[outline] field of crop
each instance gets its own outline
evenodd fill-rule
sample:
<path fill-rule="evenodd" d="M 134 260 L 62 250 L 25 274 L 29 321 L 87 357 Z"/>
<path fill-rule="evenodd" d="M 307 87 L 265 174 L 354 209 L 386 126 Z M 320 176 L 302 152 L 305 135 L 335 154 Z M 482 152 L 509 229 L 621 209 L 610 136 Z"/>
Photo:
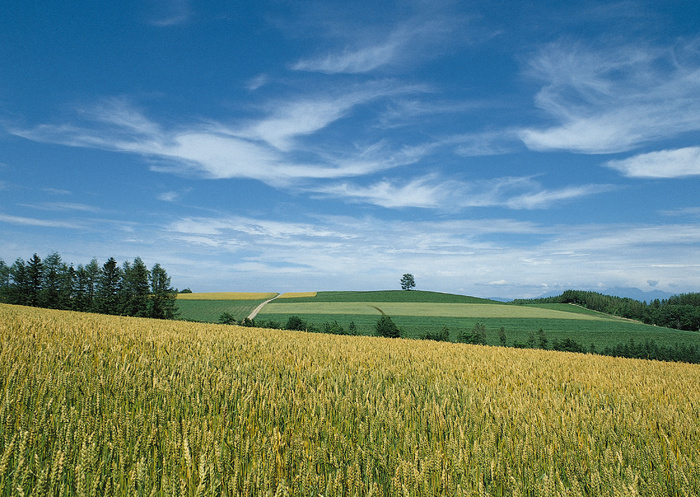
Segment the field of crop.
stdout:
<path fill-rule="evenodd" d="M 386 495 L 700 495 L 700 366 L 531 350 L 315 334 L 84 314 L 0 305 L 0 495 L 291 495 L 295 496 Z"/>
<path fill-rule="evenodd" d="M 499 345 L 498 329 L 505 328 L 508 345 L 525 342 L 531 333 L 543 329 L 550 341 L 572 339 L 588 348 L 593 343 L 598 350 L 635 340 L 639 344 L 651 339 L 659 345 L 672 346 L 677 344 L 700 345 L 700 333 L 680 331 L 652 326 L 592 311 L 568 304 L 515 305 L 455 295 L 415 291 L 388 291 L 384 292 L 319 292 L 317 298 L 279 299 L 265 306 L 257 318 L 258 322 L 269 321 L 284 324 L 290 315 L 297 315 L 306 322 L 319 327 L 324 323 L 336 321 L 347 329 L 350 322 L 354 322 L 360 335 L 372 335 L 378 318 L 384 311 L 402 329 L 405 337 L 418 338 L 430 332 L 437 332 L 445 326 L 449 328 L 451 340 L 455 342 L 460 331 L 472 329 L 478 321 L 487 327 L 487 342 L 491 345 Z"/>
<path fill-rule="evenodd" d="M 234 316 L 236 320 L 240 322 L 252 312 L 263 300 L 182 300 L 178 299 L 177 304 L 179 315 L 179 319 L 194 321 L 214 323 L 218 322 L 220 316 L 226 312 Z"/>
<path fill-rule="evenodd" d="M 305 295 L 294 299 L 294 302 L 405 302 L 438 303 L 469 303 L 496 304 L 499 302 L 473 297 L 460 295 L 435 292 L 421 291 L 400 291 L 388 290 L 386 291 L 333 291 L 317 292 L 316 295 Z"/>
<path fill-rule="evenodd" d="M 443 303 L 405 302 L 305 302 L 283 303 L 272 302 L 264 307 L 265 314 L 329 314 L 374 315 L 378 317 L 383 313 L 391 316 L 438 317 L 445 317 L 449 318 L 462 317 L 485 319 L 490 318 L 504 318 L 576 320 L 619 321 L 619 319 L 602 314 L 567 312 L 563 310 L 557 310 L 538 307 L 519 306 L 500 304 L 465 304 Z"/>
<path fill-rule="evenodd" d="M 202 292 L 198 293 L 177 293 L 177 302 L 188 300 L 204 300 L 208 301 L 217 300 L 221 300 L 225 301 L 230 300 L 236 301 L 241 300 L 251 300 L 264 301 L 272 298 L 278 295 L 277 293 L 245 292 Z"/>
<path fill-rule="evenodd" d="M 317 296 L 317 292 L 286 292 L 279 296 L 280 299 L 295 299 L 304 298 L 315 297 Z"/>

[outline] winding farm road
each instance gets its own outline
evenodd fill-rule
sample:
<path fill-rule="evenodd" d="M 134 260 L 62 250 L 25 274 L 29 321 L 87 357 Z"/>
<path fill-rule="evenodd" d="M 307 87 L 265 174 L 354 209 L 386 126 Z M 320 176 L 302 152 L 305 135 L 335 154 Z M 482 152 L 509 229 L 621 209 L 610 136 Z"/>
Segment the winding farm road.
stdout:
<path fill-rule="evenodd" d="M 253 320 L 262 309 L 265 305 L 281 296 L 281 294 L 279 294 L 274 297 L 264 302 L 263 302 L 254 309 L 248 317 L 248 319 Z"/>

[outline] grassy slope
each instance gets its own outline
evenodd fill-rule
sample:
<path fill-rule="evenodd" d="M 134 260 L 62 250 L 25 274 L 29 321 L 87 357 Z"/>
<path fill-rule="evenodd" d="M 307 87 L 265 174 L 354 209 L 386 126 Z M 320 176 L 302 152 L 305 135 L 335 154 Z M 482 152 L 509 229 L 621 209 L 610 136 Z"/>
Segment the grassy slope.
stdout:
<path fill-rule="evenodd" d="M 284 303 L 305 302 L 422 302 L 445 303 L 489 303 L 498 304 L 494 301 L 473 297 L 437 292 L 388 290 L 386 291 L 368 291 L 352 292 L 348 291 L 326 292 L 318 292 L 315 297 L 292 298 L 284 299 Z"/>
<path fill-rule="evenodd" d="M 277 293 L 267 292 L 202 292 L 198 293 L 181 293 L 177 294 L 177 301 L 190 300 L 264 300 L 270 299 L 278 295 Z"/>
<path fill-rule="evenodd" d="M 237 321 L 241 321 L 251 313 L 258 305 L 266 300 L 184 300 L 178 299 L 177 304 L 179 312 L 179 318 L 184 320 L 206 322 L 218 322 L 220 316 L 225 312 L 233 315 Z"/>
<path fill-rule="evenodd" d="M 451 340 L 456 340 L 458 333 L 465 329 L 469 330 L 478 322 L 486 324 L 488 344 L 499 344 L 497 330 L 505 327 L 508 345 L 526 341 L 529 334 L 542 328 L 550 340 L 571 338 L 588 347 L 593 344 L 600 349 L 633 339 L 637 341 L 654 340 L 660 345 L 672 345 L 676 343 L 700 344 L 700 333 L 686 332 L 651 326 L 607 315 L 568 304 L 553 304 L 518 306 L 465 296 L 417 291 L 383 291 L 379 292 L 319 292 L 318 297 L 280 300 L 266 306 L 256 320 L 272 321 L 284 324 L 290 315 L 297 315 L 307 322 L 319 326 L 326 322 L 336 321 L 347 328 L 351 321 L 355 323 L 360 334 L 373 335 L 375 325 L 380 313 L 375 306 L 391 316 L 407 337 L 418 338 L 428 332 L 438 331 L 444 326 L 449 327 Z M 454 305 L 459 303 L 472 305 Z"/>

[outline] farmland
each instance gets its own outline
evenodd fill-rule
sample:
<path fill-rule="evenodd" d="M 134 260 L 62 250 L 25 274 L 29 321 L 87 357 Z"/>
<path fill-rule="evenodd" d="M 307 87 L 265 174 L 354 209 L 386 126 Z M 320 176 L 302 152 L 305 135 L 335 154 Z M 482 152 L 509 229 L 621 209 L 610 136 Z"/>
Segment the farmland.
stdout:
<path fill-rule="evenodd" d="M 650 339 L 660 345 L 671 346 L 677 344 L 700 345 L 700 333 L 674 330 L 652 326 L 592 311 L 568 304 L 511 305 L 467 296 L 415 291 L 383 291 L 379 292 L 319 292 L 316 297 L 279 299 L 265 306 L 258 316 L 258 320 L 284 324 L 289 316 L 296 315 L 308 323 L 319 326 L 326 322 L 336 321 L 346 328 L 354 322 L 360 334 L 373 335 L 375 325 L 382 312 L 390 316 L 403 331 L 406 337 L 417 338 L 447 326 L 450 331 L 450 340 L 455 341 L 460 330 L 470 330 L 478 321 L 487 327 L 487 342 L 492 345 L 500 344 L 497 332 L 503 326 L 509 344 L 526 341 L 531 333 L 543 328 L 550 340 L 574 340 L 588 347 L 593 343 L 599 350 L 632 340 L 640 343 Z"/>
<path fill-rule="evenodd" d="M 622 359 L 559 352 L 331 335 L 97 315 L 0 305 L 0 495 L 427 495 L 698 495 L 700 491 L 700 366 Z"/>
<path fill-rule="evenodd" d="M 248 316 L 259 304 L 275 297 L 278 293 L 220 292 L 215 293 L 186 293 L 177 295 L 177 304 L 180 319 L 203 322 L 216 322 L 224 312 L 234 316 L 237 321 L 241 321 Z"/>

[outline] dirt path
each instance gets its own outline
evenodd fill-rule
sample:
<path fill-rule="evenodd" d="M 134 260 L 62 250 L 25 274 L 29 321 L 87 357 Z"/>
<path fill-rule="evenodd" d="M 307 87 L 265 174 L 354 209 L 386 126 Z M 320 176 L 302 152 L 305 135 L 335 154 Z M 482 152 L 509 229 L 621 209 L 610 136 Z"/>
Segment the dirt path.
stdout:
<path fill-rule="evenodd" d="M 248 317 L 248 319 L 252 320 L 255 319 L 255 318 L 265 305 L 281 296 L 281 294 L 278 294 L 278 295 L 264 302 L 263 302 L 254 309 Z"/>

